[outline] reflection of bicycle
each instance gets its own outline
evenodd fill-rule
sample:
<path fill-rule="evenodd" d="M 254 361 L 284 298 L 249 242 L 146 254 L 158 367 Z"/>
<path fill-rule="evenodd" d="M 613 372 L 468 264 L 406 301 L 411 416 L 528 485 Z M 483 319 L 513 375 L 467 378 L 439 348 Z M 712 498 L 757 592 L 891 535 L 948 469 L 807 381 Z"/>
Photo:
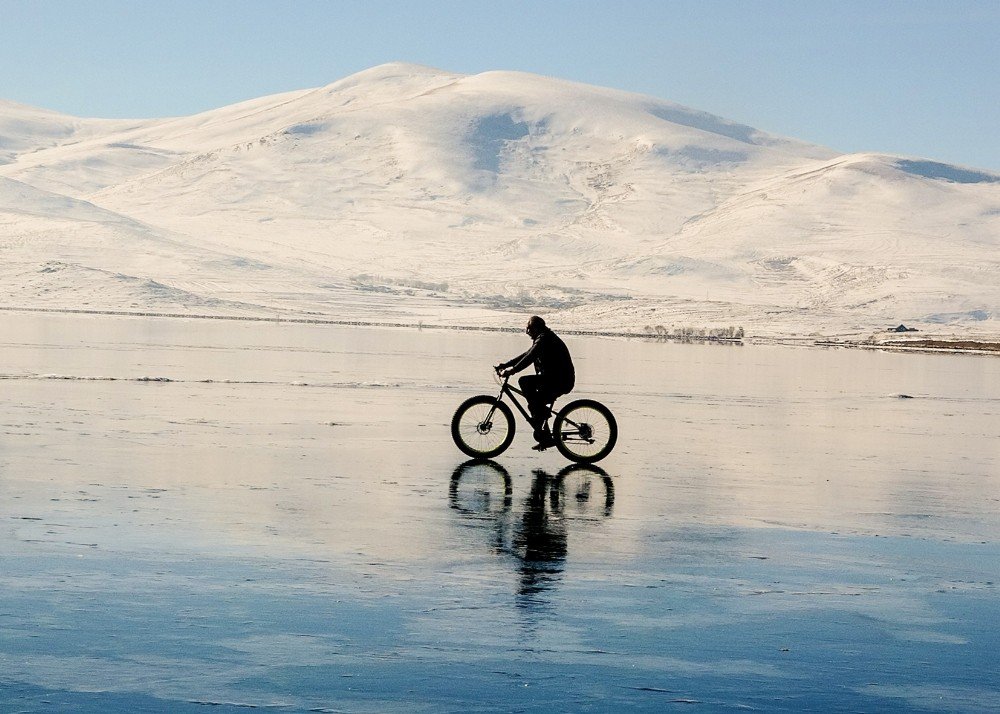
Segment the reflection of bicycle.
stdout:
<path fill-rule="evenodd" d="M 513 441 L 515 430 L 515 420 L 512 410 L 502 400 L 506 395 L 526 420 L 531 424 L 530 415 L 515 395 L 525 396 L 521 390 L 509 384 L 509 376 L 502 379 L 498 397 L 481 395 L 469 398 L 458 407 L 452 419 L 451 430 L 454 441 L 462 452 L 474 458 L 482 459 L 495 457 L 505 451 Z M 599 402 L 589 399 L 579 399 L 570 402 L 556 414 L 552 429 L 555 446 L 564 457 L 579 463 L 595 463 L 610 454 L 617 441 L 618 429 L 616 421 L 610 410 Z"/>
<path fill-rule="evenodd" d="M 611 517 L 614 501 L 614 489 L 611 477 L 598 466 L 579 464 L 567 465 L 554 476 L 537 469 L 533 471 L 529 493 L 520 502 L 521 508 L 514 507 L 513 481 L 505 468 L 493 460 L 472 459 L 458 466 L 452 475 L 449 490 L 450 507 L 459 513 L 463 522 L 485 537 L 493 554 L 514 558 L 520 576 L 518 605 L 532 607 L 539 604 L 534 598 L 553 586 L 558 580 L 567 558 L 569 529 L 573 523 L 598 522 Z"/>
<path fill-rule="evenodd" d="M 536 478 L 547 485 L 552 513 L 571 519 L 599 520 L 611 516 L 615 499 L 613 479 L 604 470 L 597 466 L 582 464 L 572 464 L 564 467 L 553 477 L 540 470 L 534 472 Z M 513 480 L 505 468 L 493 460 L 472 459 L 458 466 L 452 475 L 449 488 L 449 500 L 452 508 L 468 516 L 483 520 L 494 519 L 505 516 L 511 511 L 513 504 Z"/>
<path fill-rule="evenodd" d="M 452 475 L 449 494 L 451 507 L 470 516 L 495 516 L 511 509 L 513 496 L 513 482 L 508 472 L 496 462 L 480 460 L 472 460 L 461 464 Z"/>
<path fill-rule="evenodd" d="M 555 477 L 551 492 L 553 502 L 553 509 L 568 518 L 584 518 L 591 519 L 611 517 L 615 497 L 613 481 L 609 475 L 599 467 L 586 464 L 574 464 L 562 468 Z"/>

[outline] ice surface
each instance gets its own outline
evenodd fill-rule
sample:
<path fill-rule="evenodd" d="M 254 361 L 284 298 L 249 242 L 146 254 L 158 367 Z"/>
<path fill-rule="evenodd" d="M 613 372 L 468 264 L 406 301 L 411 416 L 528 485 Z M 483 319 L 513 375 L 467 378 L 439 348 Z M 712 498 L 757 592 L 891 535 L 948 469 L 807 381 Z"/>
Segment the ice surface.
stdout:
<path fill-rule="evenodd" d="M 990 711 L 1000 691 L 996 668 L 1000 515 L 1000 363 L 995 358 L 786 348 L 701 346 L 567 336 L 578 366 L 578 393 L 604 400 L 618 415 L 622 439 L 600 470 L 573 469 L 554 452 L 534 453 L 523 426 L 509 452 L 487 464 L 468 464 L 450 441 L 447 422 L 462 398 L 494 389 L 488 366 L 525 348 L 524 334 L 3 313 L 0 367 L 0 709 L 15 711 L 193 711 L 275 707 L 296 711 L 655 710 L 688 703 L 706 710 L 827 711 Z"/>

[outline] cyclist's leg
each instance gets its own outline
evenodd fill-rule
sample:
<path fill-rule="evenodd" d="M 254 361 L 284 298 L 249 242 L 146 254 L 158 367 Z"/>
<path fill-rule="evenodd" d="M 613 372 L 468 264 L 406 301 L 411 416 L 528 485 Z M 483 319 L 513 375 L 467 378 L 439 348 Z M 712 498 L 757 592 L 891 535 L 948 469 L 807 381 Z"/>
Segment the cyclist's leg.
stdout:
<path fill-rule="evenodd" d="M 550 385 L 543 385 L 538 394 L 537 408 L 540 422 L 547 428 L 547 424 L 548 420 L 551 415 L 551 408 L 558 394 Z"/>
<path fill-rule="evenodd" d="M 549 385 L 544 385 L 538 391 L 537 400 L 535 406 L 535 414 L 537 414 L 537 425 L 535 429 L 535 439 L 540 442 L 552 443 L 552 436 L 548 422 L 552 412 L 552 405 L 561 393 Z"/>
<path fill-rule="evenodd" d="M 554 404 L 556 400 L 568 393 L 556 387 L 550 387 L 542 391 L 543 392 L 542 396 L 544 401 L 544 419 L 546 423 L 546 431 L 548 428 L 547 421 L 552 416 Z"/>
<path fill-rule="evenodd" d="M 519 386 L 525 397 L 531 419 L 532 426 L 535 427 L 539 416 L 538 403 L 542 386 L 542 379 L 540 375 L 535 374 L 521 377 L 518 382 Z"/>
<path fill-rule="evenodd" d="M 533 394 L 537 392 L 541 384 L 541 375 L 533 374 L 523 376 L 518 379 L 518 384 L 526 399 L 530 402 Z"/>
<path fill-rule="evenodd" d="M 547 434 L 546 428 L 548 413 L 546 400 L 548 391 L 541 375 L 533 374 L 519 378 L 519 385 L 526 399 L 531 425 L 533 427 L 535 440 L 541 442 L 546 438 Z"/>

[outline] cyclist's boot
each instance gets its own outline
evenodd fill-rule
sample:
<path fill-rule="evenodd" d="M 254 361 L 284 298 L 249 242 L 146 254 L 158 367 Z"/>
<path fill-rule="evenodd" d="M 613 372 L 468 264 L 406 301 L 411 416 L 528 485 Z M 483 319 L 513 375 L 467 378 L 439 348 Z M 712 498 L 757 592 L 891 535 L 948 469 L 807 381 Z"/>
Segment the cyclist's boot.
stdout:
<path fill-rule="evenodd" d="M 555 445 L 555 440 L 550 432 L 547 421 L 534 430 L 533 436 L 538 443 L 532 448 L 535 450 L 542 451 Z"/>

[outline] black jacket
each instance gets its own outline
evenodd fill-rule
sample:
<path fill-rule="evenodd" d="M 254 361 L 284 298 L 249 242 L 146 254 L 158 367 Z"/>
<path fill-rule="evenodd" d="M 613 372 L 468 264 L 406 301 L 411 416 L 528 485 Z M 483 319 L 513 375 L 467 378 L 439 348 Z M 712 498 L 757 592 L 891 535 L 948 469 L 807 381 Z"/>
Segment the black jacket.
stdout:
<path fill-rule="evenodd" d="M 521 371 L 533 363 L 537 372 L 552 389 L 564 394 L 570 392 L 575 385 L 575 371 L 569 351 L 565 344 L 555 333 L 545 328 L 535 339 L 527 352 L 499 366 L 510 369 L 515 373 Z"/>

